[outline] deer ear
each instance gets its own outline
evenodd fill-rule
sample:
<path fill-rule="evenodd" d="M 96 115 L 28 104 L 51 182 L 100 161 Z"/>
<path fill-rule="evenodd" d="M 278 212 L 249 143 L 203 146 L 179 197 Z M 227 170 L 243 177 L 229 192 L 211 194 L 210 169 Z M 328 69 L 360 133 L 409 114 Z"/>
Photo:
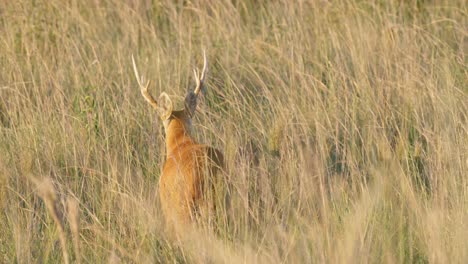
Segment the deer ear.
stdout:
<path fill-rule="evenodd" d="M 161 118 L 164 121 L 170 118 L 173 108 L 173 104 L 171 100 L 168 95 L 164 92 L 162 92 L 158 100 L 158 111 Z"/>
<path fill-rule="evenodd" d="M 185 102 L 185 110 L 189 112 L 190 116 L 193 116 L 195 112 L 197 104 L 197 95 L 192 91 L 191 91 L 186 95 Z"/>

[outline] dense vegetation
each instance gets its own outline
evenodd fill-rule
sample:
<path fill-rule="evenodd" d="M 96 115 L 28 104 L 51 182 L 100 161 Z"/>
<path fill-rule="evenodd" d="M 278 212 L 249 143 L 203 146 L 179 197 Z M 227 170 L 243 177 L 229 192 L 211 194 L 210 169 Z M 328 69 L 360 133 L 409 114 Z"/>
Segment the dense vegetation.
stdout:
<path fill-rule="evenodd" d="M 465 1 L 344 1 L 228 1 L 100 1 L 23 1 L 0 2 L 0 263 L 58 263 L 64 261 L 64 252 L 72 262 L 151 263 L 187 262 L 334 263 L 468 263 L 468 145 L 467 6 Z M 226 153 L 226 182 L 231 186 L 229 211 L 210 236 L 199 236 L 197 243 L 175 244 L 164 234 L 158 196 L 158 181 L 164 156 L 164 136 L 157 115 L 141 96 L 131 67 L 131 54 L 135 56 L 140 70 L 152 81 L 151 92 L 156 96 L 165 90 L 181 108 L 184 94 L 193 83 L 192 68 L 201 65 L 201 49 L 206 49 L 210 64 L 206 95 L 200 104 L 194 121 L 195 137 L 201 142 L 212 144 Z"/>

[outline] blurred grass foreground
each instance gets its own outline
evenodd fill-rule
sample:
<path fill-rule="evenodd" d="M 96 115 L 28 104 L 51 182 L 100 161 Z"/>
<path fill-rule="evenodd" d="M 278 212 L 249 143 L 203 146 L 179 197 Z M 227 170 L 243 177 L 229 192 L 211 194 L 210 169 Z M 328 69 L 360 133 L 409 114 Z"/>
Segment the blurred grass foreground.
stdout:
<path fill-rule="evenodd" d="M 463 0 L 361 1 L 239 1 L 235 0 L 205 1 L 26 0 L 0 1 L 0 263 L 390 263 L 468 263 L 468 141 L 467 4 Z M 140 70 L 153 82 L 149 92 L 156 95 L 165 90 L 179 108 L 183 106 L 183 95 L 193 83 L 192 68 L 200 64 L 202 49 L 206 49 L 210 66 L 207 78 L 207 93 L 200 104 L 194 122 L 194 134 L 199 142 L 211 144 L 224 152 L 227 164 L 225 181 L 230 184 L 230 208 L 225 208 L 211 235 L 194 237 L 190 243 L 175 243 L 165 235 L 158 195 L 158 182 L 165 151 L 162 125 L 156 114 L 142 98 L 132 71 L 131 54 L 137 59 Z"/>

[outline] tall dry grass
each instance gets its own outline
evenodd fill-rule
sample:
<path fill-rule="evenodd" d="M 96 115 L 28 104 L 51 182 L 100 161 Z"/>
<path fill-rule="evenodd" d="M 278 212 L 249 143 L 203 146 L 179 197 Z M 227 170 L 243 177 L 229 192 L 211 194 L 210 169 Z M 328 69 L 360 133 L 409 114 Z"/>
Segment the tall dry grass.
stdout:
<path fill-rule="evenodd" d="M 311 263 L 409 263 L 468 263 L 468 156 L 467 7 L 464 1 L 297 1 L 206 1 L 25 1 L 0 1 L 0 232 L 0 263 L 62 263 L 61 230 L 41 199 L 33 178 L 51 178 L 58 196 L 77 200 L 68 204 L 69 213 L 64 212 L 65 251 L 71 262 L 154 263 L 180 262 L 195 263 L 216 262 Z M 194 122 L 197 139 L 222 149 L 226 156 L 231 206 L 222 212 L 213 235 L 203 235 L 184 245 L 172 242 L 165 234 L 158 199 L 157 186 L 164 154 L 164 136 L 157 116 L 141 97 L 131 69 L 131 53 L 138 59 L 140 67 L 153 82 L 152 93 L 168 92 L 182 107 L 182 97 L 192 82 L 191 69 L 199 62 L 202 48 L 206 48 L 209 58 L 208 93 L 201 104 Z"/>

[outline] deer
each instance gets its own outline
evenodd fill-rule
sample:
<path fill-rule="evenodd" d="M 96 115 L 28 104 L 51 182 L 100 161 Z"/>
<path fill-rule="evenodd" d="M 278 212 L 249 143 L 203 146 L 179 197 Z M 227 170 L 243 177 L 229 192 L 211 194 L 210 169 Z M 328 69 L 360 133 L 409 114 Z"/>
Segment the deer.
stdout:
<path fill-rule="evenodd" d="M 157 101 L 153 97 L 148 90 L 150 83 L 149 79 L 145 84 L 144 76 L 140 76 L 133 55 L 132 56 L 133 69 L 143 98 L 156 110 L 163 124 L 165 135 L 166 155 L 159 180 L 159 197 L 166 225 L 170 229 L 179 233 L 198 221 L 202 216 L 206 217 L 213 214 L 216 209 L 213 199 L 215 190 L 213 183 L 220 174 L 224 167 L 224 156 L 219 150 L 207 145 L 197 143 L 192 136 L 192 120 L 196 111 L 198 97 L 205 89 L 204 84 L 208 65 L 205 51 L 203 51 L 203 68 L 200 75 L 197 68 L 193 69 L 195 80 L 195 88 L 187 93 L 184 103 L 184 108 L 180 110 L 174 110 L 172 101 L 166 92 L 162 92 Z"/>

